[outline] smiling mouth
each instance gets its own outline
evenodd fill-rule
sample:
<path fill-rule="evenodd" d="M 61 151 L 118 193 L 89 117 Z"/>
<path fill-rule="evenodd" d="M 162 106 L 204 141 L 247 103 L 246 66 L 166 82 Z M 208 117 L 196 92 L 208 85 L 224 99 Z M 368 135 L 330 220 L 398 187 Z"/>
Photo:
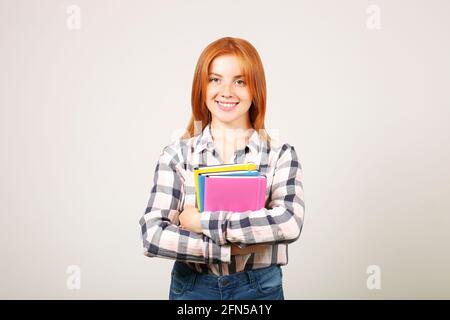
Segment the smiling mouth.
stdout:
<path fill-rule="evenodd" d="M 214 101 L 221 107 L 227 109 L 227 108 L 230 109 L 236 106 L 239 102 L 230 102 Z"/>

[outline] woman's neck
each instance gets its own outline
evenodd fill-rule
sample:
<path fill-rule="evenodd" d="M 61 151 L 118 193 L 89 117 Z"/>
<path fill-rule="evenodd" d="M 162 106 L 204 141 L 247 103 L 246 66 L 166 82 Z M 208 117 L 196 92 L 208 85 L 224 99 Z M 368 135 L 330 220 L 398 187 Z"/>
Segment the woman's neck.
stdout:
<path fill-rule="evenodd" d="M 232 138 L 238 138 L 249 133 L 249 129 L 253 129 L 250 121 L 245 122 L 236 124 L 228 124 L 217 121 L 213 119 L 210 124 L 211 134 L 215 140 L 220 140 L 225 139 L 229 140 Z"/>
<path fill-rule="evenodd" d="M 243 147 L 247 144 L 252 132 L 252 127 L 250 123 L 246 123 L 239 125 L 229 125 L 213 121 L 210 123 L 211 134 L 216 145 L 220 149 L 233 149 L 235 150 Z"/>

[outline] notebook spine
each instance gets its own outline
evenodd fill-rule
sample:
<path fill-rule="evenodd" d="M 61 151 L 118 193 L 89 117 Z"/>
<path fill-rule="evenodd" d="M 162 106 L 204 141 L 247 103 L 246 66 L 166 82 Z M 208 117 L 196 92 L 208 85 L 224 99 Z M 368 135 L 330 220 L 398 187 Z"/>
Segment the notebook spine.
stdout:
<path fill-rule="evenodd" d="M 261 199 L 259 198 L 263 196 L 264 189 L 263 191 L 264 185 L 264 178 L 260 178 L 262 179 L 259 179 L 259 192 L 258 205 L 257 209 L 258 208 L 260 207 Z"/>
<path fill-rule="evenodd" d="M 264 197 L 261 199 L 259 199 L 258 207 L 260 206 L 260 202 L 263 209 L 265 206 L 265 200 L 266 188 L 265 190 L 266 184 L 266 176 L 264 175 L 263 174 L 261 180 L 260 178 L 260 183 L 262 191 L 261 189 L 260 192 L 260 197 Z"/>

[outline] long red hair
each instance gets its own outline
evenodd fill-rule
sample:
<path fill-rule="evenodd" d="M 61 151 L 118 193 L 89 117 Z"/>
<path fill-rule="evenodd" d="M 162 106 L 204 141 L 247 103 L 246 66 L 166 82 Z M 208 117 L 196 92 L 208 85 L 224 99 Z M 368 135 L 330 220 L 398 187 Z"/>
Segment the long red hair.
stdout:
<path fill-rule="evenodd" d="M 183 138 L 189 138 L 202 132 L 205 127 L 211 122 L 211 114 L 206 105 L 206 90 L 208 83 L 208 75 L 212 61 L 217 57 L 223 55 L 234 55 L 239 61 L 244 79 L 248 86 L 249 91 L 252 98 L 252 103 L 249 111 L 250 121 L 253 127 L 260 135 L 264 139 L 270 141 L 270 137 L 265 129 L 264 123 L 266 107 L 266 84 L 264 70 L 261 60 L 257 51 L 249 42 L 243 39 L 230 37 L 223 37 L 211 43 L 204 49 L 199 58 L 196 66 L 192 86 L 191 99 L 192 111 L 192 115 Z M 197 128 L 199 122 L 202 126 Z"/>

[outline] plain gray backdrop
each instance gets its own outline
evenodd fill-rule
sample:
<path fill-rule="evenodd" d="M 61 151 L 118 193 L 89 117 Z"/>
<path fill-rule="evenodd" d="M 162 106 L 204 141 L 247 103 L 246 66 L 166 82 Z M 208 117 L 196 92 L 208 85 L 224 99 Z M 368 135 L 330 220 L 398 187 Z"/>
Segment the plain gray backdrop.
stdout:
<path fill-rule="evenodd" d="M 1 199 L 0 264 L 0 299 L 167 299 L 173 260 L 144 257 L 139 224 L 150 194 L 156 162 L 161 151 L 189 121 L 192 76 L 199 54 L 210 42 L 225 36 L 245 38 L 256 47 L 264 64 L 268 89 L 266 128 L 279 132 L 278 140 L 292 144 L 299 154 L 304 173 L 305 223 L 300 239 L 289 246 L 289 264 L 283 268 L 286 299 L 349 299 L 450 298 L 449 216 L 450 206 L 450 98 L 450 3 L 446 1 L 265 1 L 257 0 L 237 1 L 86 1 L 32 1 L 0 0 L 0 195 Z M 369 290 L 367 267 L 374 265 L 381 271 L 381 289 Z M 70 265 L 80 267 L 80 289 L 69 289 Z M 71 5 L 80 10 L 78 21 Z"/>

